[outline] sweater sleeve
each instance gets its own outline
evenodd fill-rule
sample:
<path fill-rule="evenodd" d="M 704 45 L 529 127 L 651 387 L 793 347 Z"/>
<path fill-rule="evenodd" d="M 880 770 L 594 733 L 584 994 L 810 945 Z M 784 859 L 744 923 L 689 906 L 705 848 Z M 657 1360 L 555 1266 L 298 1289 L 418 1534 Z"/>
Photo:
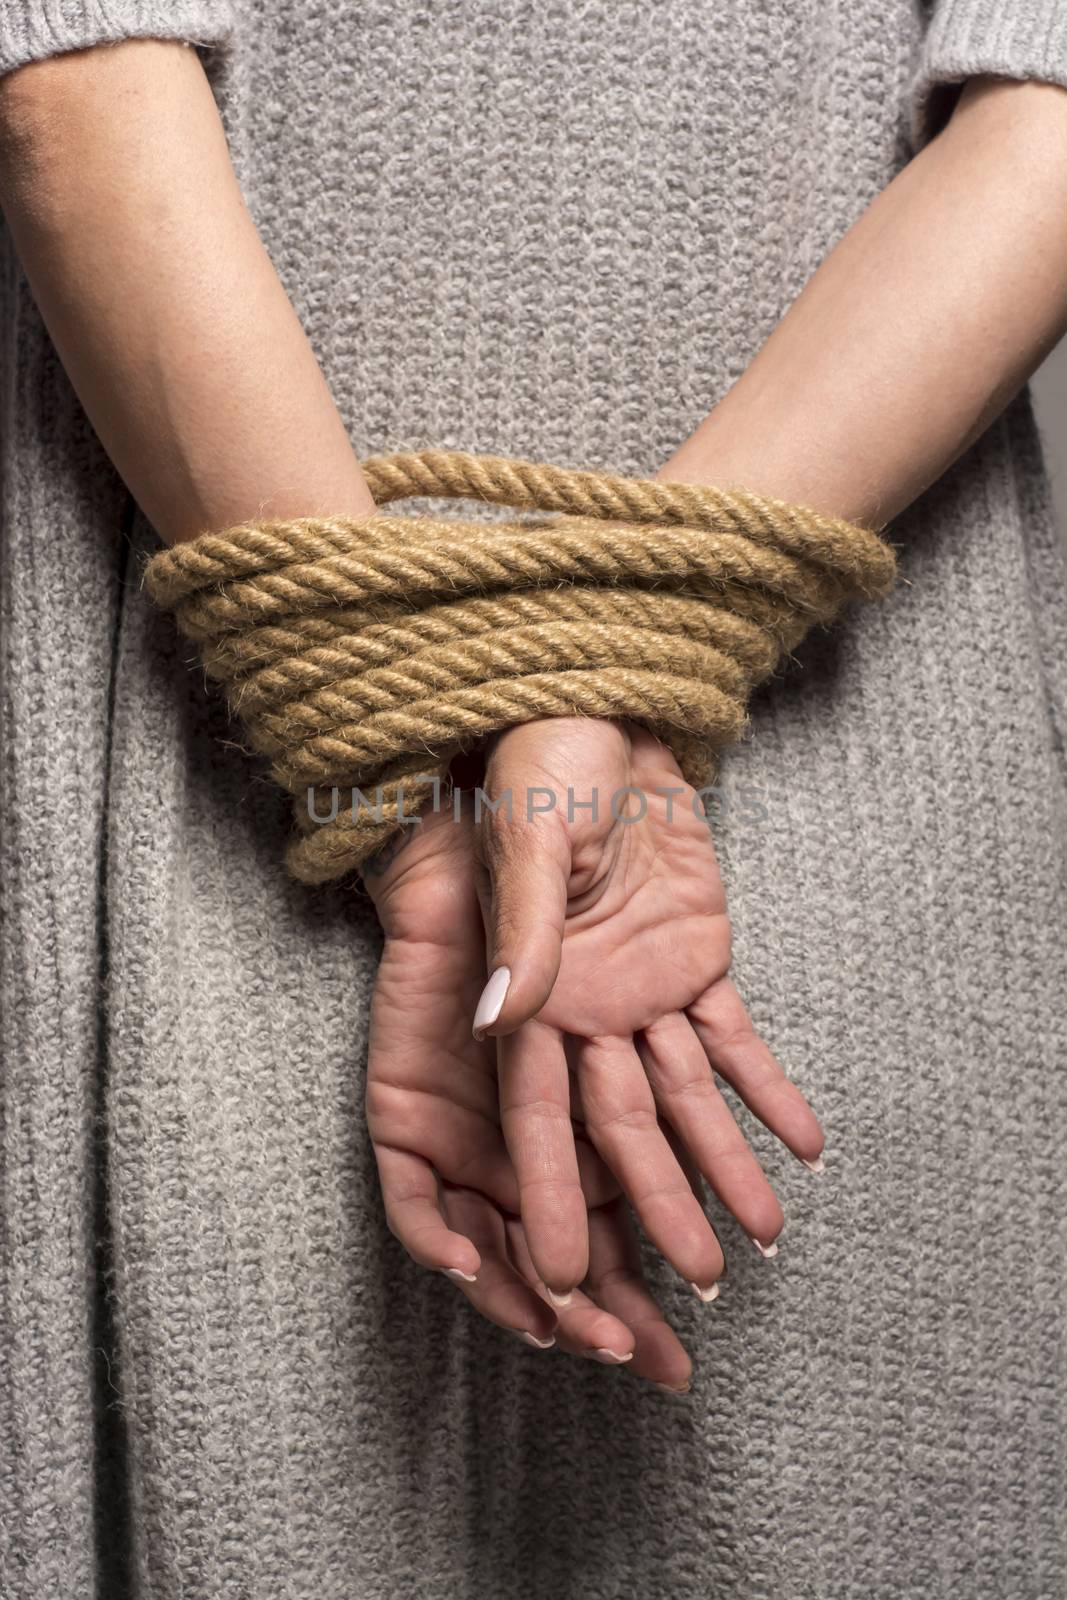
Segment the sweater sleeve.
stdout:
<path fill-rule="evenodd" d="M 28 63 L 69 51 L 123 39 L 152 37 L 182 40 L 190 44 L 210 47 L 224 42 L 232 31 L 235 0 L 0 0 L 0 76 Z"/>
<path fill-rule="evenodd" d="M 1018 79 L 1037 79 L 1067 87 L 1067 0 L 935 0 L 909 94 L 909 129 L 916 150 L 944 126 L 963 81 L 977 75 L 995 75 Z"/>

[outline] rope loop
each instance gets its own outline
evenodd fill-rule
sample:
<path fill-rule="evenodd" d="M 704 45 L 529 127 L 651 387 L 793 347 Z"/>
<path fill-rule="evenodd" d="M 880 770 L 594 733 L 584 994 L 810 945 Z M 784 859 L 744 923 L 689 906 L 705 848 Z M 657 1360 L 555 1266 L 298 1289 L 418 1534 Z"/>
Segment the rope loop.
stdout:
<path fill-rule="evenodd" d="M 148 591 L 199 647 L 206 672 L 221 682 L 254 750 L 270 759 L 273 777 L 296 796 L 297 832 L 287 854 L 291 871 L 305 883 L 325 882 L 348 874 L 439 793 L 455 754 L 489 734 L 521 722 L 554 716 L 625 717 L 645 724 L 671 747 L 688 782 L 699 788 L 711 780 L 716 752 L 745 732 L 747 699 L 812 626 L 829 624 L 846 602 L 886 595 L 895 577 L 895 553 L 878 535 L 858 525 L 754 494 L 448 450 L 426 450 L 370 458 L 361 464 L 378 508 L 406 498 L 463 498 L 545 514 L 535 520 L 475 521 L 377 511 L 367 516 L 266 519 L 207 534 L 157 554 L 145 569 Z"/>

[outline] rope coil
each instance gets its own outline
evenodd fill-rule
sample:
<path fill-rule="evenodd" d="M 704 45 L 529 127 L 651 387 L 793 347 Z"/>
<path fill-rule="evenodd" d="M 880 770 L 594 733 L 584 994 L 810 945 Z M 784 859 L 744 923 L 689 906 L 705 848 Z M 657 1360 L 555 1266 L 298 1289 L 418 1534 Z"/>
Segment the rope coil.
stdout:
<path fill-rule="evenodd" d="M 286 858 L 295 877 L 313 884 L 341 877 L 359 865 L 436 792 L 457 752 L 493 732 L 535 718 L 578 714 L 641 721 L 670 745 L 688 782 L 699 788 L 711 780 L 715 752 L 744 733 L 748 697 L 813 626 L 829 624 L 848 600 L 880 598 L 893 586 L 896 560 L 888 543 L 861 526 L 757 495 L 455 451 L 427 450 L 368 459 L 362 466 L 377 506 L 410 497 L 467 498 L 555 515 L 532 521 L 478 522 L 384 514 L 249 522 L 163 550 L 145 569 L 149 592 L 199 647 L 206 673 L 225 685 L 229 710 L 243 722 L 251 748 L 270 759 L 273 777 L 296 796 L 297 831 Z M 367 796 L 367 804 L 335 806 L 333 790 Z M 315 796 L 318 823 L 309 814 L 308 791 Z"/>

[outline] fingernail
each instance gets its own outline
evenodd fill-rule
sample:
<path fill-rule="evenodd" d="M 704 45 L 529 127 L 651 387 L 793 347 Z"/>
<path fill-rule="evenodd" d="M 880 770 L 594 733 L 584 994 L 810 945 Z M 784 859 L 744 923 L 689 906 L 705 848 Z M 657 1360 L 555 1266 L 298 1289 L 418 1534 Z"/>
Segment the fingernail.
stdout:
<path fill-rule="evenodd" d="M 675 1395 L 682 1395 L 690 1392 L 690 1384 L 686 1383 L 685 1385 L 676 1387 L 667 1385 L 654 1380 L 652 1380 L 654 1387 L 664 1393 Z"/>
<path fill-rule="evenodd" d="M 812 1160 L 802 1159 L 804 1165 L 813 1173 L 817 1175 L 822 1175 L 825 1171 L 825 1162 L 821 1155 Z"/>
<path fill-rule="evenodd" d="M 454 1279 L 461 1280 L 467 1282 L 477 1282 L 476 1275 L 472 1274 L 468 1274 L 458 1269 L 442 1269 L 446 1275 Z"/>
<path fill-rule="evenodd" d="M 594 1353 L 594 1358 L 606 1364 L 623 1364 L 633 1359 L 633 1352 L 621 1355 L 605 1347 L 598 1347 Z"/>
<path fill-rule="evenodd" d="M 749 1236 L 753 1244 L 764 1258 L 774 1258 L 778 1253 L 778 1246 L 776 1242 L 766 1246 L 753 1236 Z"/>
<path fill-rule="evenodd" d="M 511 979 L 510 969 L 505 966 L 496 969 L 490 976 L 482 992 L 477 1005 L 472 1028 L 474 1039 L 481 1040 L 484 1036 L 484 1031 L 496 1021 L 500 1013 Z"/>
<path fill-rule="evenodd" d="M 558 1295 L 546 1286 L 546 1291 L 549 1301 L 556 1307 L 562 1309 L 568 1308 L 572 1304 L 574 1291 L 569 1291 L 563 1295 Z"/>
<path fill-rule="evenodd" d="M 543 1350 L 549 1349 L 555 1345 L 555 1337 L 550 1337 L 545 1340 L 541 1340 L 528 1331 L 520 1331 L 519 1336 L 523 1341 L 536 1348 Z"/>
<path fill-rule="evenodd" d="M 709 1303 L 717 1299 L 720 1292 L 718 1283 L 713 1283 L 706 1288 L 701 1288 L 696 1282 L 690 1281 L 689 1286 L 695 1295 L 704 1303 Z"/>

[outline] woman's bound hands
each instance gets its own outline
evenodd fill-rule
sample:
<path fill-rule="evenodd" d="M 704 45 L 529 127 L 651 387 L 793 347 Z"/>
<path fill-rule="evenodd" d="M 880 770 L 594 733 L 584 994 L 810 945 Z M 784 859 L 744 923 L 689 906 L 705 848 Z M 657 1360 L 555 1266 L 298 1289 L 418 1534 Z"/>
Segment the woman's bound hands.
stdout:
<path fill-rule="evenodd" d="M 457 822 L 446 808 L 399 834 L 363 871 L 385 929 L 385 945 L 373 997 L 366 1108 L 389 1226 L 417 1263 L 449 1274 L 484 1316 L 535 1345 L 551 1345 L 604 1362 L 632 1362 L 631 1371 L 671 1388 L 685 1387 L 691 1363 L 644 1284 L 632 1222 L 616 1183 L 578 1128 L 575 1135 L 583 1183 L 582 1228 L 589 1245 L 586 1284 L 566 1309 L 554 1308 L 530 1257 L 520 1211 L 520 1191 L 501 1131 L 494 1041 L 476 1041 L 470 1023 L 485 976 L 485 942 L 477 890 L 472 806 L 469 799 Z"/>
<path fill-rule="evenodd" d="M 373 1003 L 367 1110 L 390 1226 L 417 1261 L 451 1272 L 490 1319 L 544 1342 L 557 1329 L 560 1345 L 605 1359 L 634 1356 L 634 1370 L 674 1388 L 685 1384 L 690 1363 L 644 1287 L 622 1190 L 650 1239 L 702 1298 L 713 1299 L 725 1259 L 700 1200 L 702 1178 L 767 1254 L 784 1220 L 774 1193 L 715 1084 L 717 1072 L 798 1157 L 813 1165 L 823 1139 L 813 1113 L 752 1027 L 730 978 L 730 927 L 707 821 L 667 749 L 641 728 L 574 717 L 522 725 L 496 738 L 481 785 L 490 801 L 476 820 L 469 802 L 458 823 L 448 807 L 416 824 L 364 871 L 385 927 L 386 945 Z"/>

